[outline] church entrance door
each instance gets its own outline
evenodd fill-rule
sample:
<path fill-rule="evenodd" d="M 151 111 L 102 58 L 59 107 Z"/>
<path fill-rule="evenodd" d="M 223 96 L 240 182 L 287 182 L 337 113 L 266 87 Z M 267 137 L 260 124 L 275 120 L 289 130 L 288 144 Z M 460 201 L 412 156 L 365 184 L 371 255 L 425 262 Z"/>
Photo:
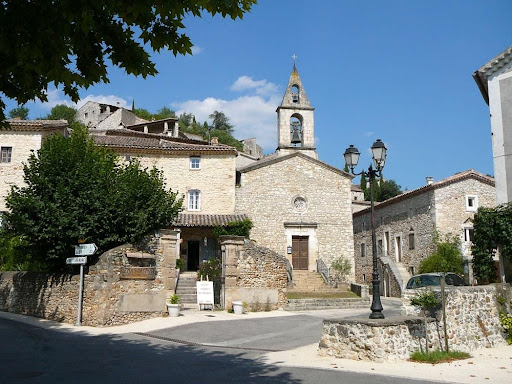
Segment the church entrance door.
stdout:
<path fill-rule="evenodd" d="M 292 236 L 292 261 L 293 269 L 304 270 L 308 270 L 309 263 L 308 246 L 308 236 Z"/>

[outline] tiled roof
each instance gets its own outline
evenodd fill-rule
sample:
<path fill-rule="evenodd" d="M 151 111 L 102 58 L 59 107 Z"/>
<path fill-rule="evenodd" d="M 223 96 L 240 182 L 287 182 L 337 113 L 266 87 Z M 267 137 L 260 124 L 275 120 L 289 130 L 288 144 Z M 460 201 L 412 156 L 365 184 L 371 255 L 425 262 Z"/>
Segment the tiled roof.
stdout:
<path fill-rule="evenodd" d="M 142 133 L 126 130 L 118 129 L 116 130 L 109 130 L 97 133 L 92 130 L 90 132 L 96 144 L 107 147 L 140 150 L 161 151 L 200 152 L 230 153 L 236 155 L 237 151 L 234 147 L 221 144 L 215 145 L 211 145 L 206 142 L 186 139 L 175 138 L 164 135 Z"/>
<path fill-rule="evenodd" d="M 29 130 L 34 131 L 49 130 L 62 129 L 68 127 L 68 124 L 66 120 L 31 120 L 11 119 L 7 119 L 6 122 L 10 125 L 9 130 Z"/>
<path fill-rule="evenodd" d="M 187 227 L 203 227 L 224 226 L 231 222 L 241 221 L 249 218 L 246 214 L 195 214 L 179 213 L 178 216 L 173 224 L 174 226 Z"/>
<path fill-rule="evenodd" d="M 407 191 L 399 195 L 379 203 L 375 203 L 375 209 L 387 206 L 417 195 L 443 187 L 453 183 L 462 181 L 471 178 L 478 180 L 494 187 L 495 183 L 493 178 L 480 173 L 472 169 L 470 169 L 465 171 L 457 173 L 454 175 L 436 182 L 421 187 L 410 191 Z M 353 213 L 355 217 L 369 212 L 370 208 Z"/>

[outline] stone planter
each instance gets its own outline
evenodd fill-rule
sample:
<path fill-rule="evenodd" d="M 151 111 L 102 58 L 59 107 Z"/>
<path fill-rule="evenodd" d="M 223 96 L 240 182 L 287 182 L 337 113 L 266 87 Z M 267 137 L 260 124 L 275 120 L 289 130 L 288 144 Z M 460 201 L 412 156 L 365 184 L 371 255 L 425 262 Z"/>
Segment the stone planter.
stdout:
<path fill-rule="evenodd" d="M 178 317 L 180 314 L 180 308 L 179 304 L 174 304 L 166 303 L 167 306 L 169 317 Z"/>
<path fill-rule="evenodd" d="M 238 315 L 242 315 L 243 313 L 243 303 L 240 301 L 233 301 L 232 303 L 234 314 Z"/>

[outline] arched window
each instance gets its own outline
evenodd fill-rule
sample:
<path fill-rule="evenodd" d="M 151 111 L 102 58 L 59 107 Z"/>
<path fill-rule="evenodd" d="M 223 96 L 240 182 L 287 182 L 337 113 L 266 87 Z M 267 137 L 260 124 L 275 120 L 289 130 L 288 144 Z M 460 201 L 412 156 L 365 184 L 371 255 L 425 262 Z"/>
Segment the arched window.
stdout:
<path fill-rule="evenodd" d="M 297 85 L 293 85 L 291 88 L 292 94 L 292 102 L 294 103 L 298 103 L 300 102 L 299 93 L 299 88 Z"/>
<path fill-rule="evenodd" d="M 294 114 L 291 116 L 290 123 L 291 144 L 295 146 L 301 146 L 303 142 L 303 133 L 302 116 L 299 114 Z"/>

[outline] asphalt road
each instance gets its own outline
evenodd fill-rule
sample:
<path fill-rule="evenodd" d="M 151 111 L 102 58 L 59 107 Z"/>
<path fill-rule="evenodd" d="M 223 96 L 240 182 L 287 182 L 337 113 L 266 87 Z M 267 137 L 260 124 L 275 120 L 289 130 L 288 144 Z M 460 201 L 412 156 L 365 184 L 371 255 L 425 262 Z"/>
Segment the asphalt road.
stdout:
<path fill-rule="evenodd" d="M 194 324 L 155 332 L 156 337 L 134 334 L 93 336 L 61 329 L 47 329 L 0 318 L 0 364 L 0 383 L 146 383 L 218 383 L 328 383 L 381 384 L 393 383 L 418 384 L 422 381 L 370 374 L 296 367 L 278 367 L 265 363 L 265 350 L 288 350 L 299 346 L 318 342 L 322 320 L 326 317 L 322 311 L 283 317 L 224 321 Z M 350 315 L 368 316 L 368 310 L 349 311 Z M 328 311 L 335 318 L 344 314 Z M 391 315 L 392 309 L 386 314 Z"/>
<path fill-rule="evenodd" d="M 201 323 L 169 328 L 145 334 L 146 336 L 189 345 L 213 346 L 236 349 L 267 351 L 280 351 L 292 349 L 320 342 L 323 320 L 336 318 L 359 317 L 368 318 L 371 310 L 366 309 L 352 309 L 297 312 L 297 316 L 274 317 L 259 319 L 247 319 Z M 401 302 L 383 299 L 383 305 L 384 309 L 383 313 L 387 316 L 400 315 Z M 215 317 L 215 311 L 211 316 Z"/>
<path fill-rule="evenodd" d="M 139 383 L 218 383 L 320 383 L 389 384 L 393 383 L 414 384 L 425 383 L 421 381 L 367 374 L 306 368 L 278 367 L 264 363 L 264 353 L 259 351 L 249 351 L 211 347 L 188 346 L 138 335 L 111 335 L 89 336 L 78 332 L 60 331 L 35 327 L 30 325 L 0 318 L 0 360 L 1 364 L 0 377 L 1 383 Z"/>

